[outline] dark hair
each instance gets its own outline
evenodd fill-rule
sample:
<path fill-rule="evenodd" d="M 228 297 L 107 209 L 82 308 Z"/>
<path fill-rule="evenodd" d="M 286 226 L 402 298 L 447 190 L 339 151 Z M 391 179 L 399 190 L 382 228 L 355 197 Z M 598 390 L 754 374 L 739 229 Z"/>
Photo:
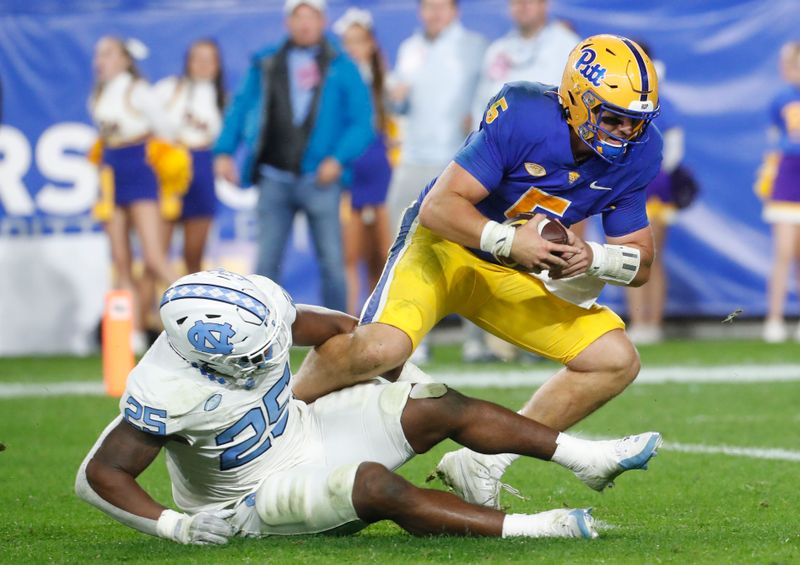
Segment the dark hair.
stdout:
<path fill-rule="evenodd" d="M 192 50 L 197 46 L 204 45 L 212 47 L 215 52 L 217 60 L 217 71 L 212 81 L 215 87 L 216 93 L 216 104 L 221 113 L 224 109 L 225 103 L 224 72 L 221 50 L 217 41 L 212 38 L 201 38 L 191 43 L 187 49 L 184 58 L 183 77 L 189 80 L 189 62 Z"/>
<path fill-rule="evenodd" d="M 98 39 L 98 43 L 104 39 L 108 39 L 117 44 L 128 63 L 127 66 L 126 71 L 132 75 L 134 80 L 142 77 L 141 73 L 137 66 L 134 58 L 127 46 L 125 40 L 118 36 L 112 35 L 108 35 Z M 96 80 L 93 86 L 92 93 L 92 100 L 96 100 L 102 91 L 103 84 Z"/>
<path fill-rule="evenodd" d="M 375 107 L 377 122 L 377 129 L 381 131 L 385 130 L 387 123 L 387 114 L 385 100 L 386 67 L 384 58 L 374 33 L 372 29 L 366 29 L 373 43 L 374 48 L 369 61 L 372 78 L 371 88 Z"/>

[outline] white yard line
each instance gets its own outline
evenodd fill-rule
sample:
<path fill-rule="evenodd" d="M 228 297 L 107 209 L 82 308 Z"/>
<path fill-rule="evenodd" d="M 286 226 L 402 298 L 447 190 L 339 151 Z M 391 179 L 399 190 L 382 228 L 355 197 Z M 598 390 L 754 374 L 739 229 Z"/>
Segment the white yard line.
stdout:
<path fill-rule="evenodd" d="M 720 454 L 750 458 L 800 462 L 800 451 L 796 451 L 777 448 L 739 447 L 734 446 L 718 445 L 690 444 L 665 442 L 660 449 L 687 453 L 714 454 Z"/>
<path fill-rule="evenodd" d="M 683 383 L 732 383 L 800 381 L 800 365 L 790 364 L 778 365 L 750 365 L 728 366 L 672 366 L 643 368 L 635 382 L 639 384 L 655 384 L 672 382 Z M 446 370 L 430 372 L 434 379 L 457 388 L 461 387 L 484 388 L 490 387 L 505 388 L 540 385 L 553 375 L 554 369 L 533 368 L 529 370 L 473 370 L 467 368 L 459 371 Z M 0 398 L 40 397 L 66 395 L 103 395 L 104 391 L 102 383 L 98 381 L 60 381 L 47 383 L 23 382 L 0 383 Z"/>
<path fill-rule="evenodd" d="M 691 367 L 662 367 L 643 369 L 636 382 L 645 384 L 670 382 L 723 383 L 800 381 L 800 365 L 747 365 L 743 366 Z M 540 369 L 528 371 L 478 371 L 460 372 L 444 371 L 431 373 L 435 379 L 457 387 L 470 387 L 479 388 L 492 387 L 507 388 L 542 384 L 553 373 Z M 72 381 L 70 382 L 30 383 L 20 382 L 0 384 L 0 399 L 77 395 L 100 396 L 106 394 L 101 381 Z M 800 462 L 800 451 L 775 448 L 743 447 L 665 442 L 661 449 L 685 453 L 718 454 L 748 458 Z"/>

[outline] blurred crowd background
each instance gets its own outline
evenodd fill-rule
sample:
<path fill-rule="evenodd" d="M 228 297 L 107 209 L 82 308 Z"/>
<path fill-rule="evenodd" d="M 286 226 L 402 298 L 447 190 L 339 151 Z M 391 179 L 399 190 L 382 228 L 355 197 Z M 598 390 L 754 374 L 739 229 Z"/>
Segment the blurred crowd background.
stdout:
<path fill-rule="evenodd" d="M 777 245 L 755 188 L 765 155 L 778 148 L 768 137 L 773 100 L 787 87 L 780 73 L 780 48 L 799 37 L 800 5 L 796 0 L 683 0 L 646 4 L 612 0 L 600 4 L 586 0 L 398 0 L 306 2 L 275 0 L 78 0 L 69 2 L 0 0 L 0 101 L 0 356 L 65 352 L 83 354 L 93 351 L 105 292 L 114 286 L 131 286 L 142 299 L 141 330 L 160 285 L 188 269 L 218 266 L 244 272 L 258 271 L 276 278 L 298 300 L 357 312 L 381 268 L 401 210 L 447 162 L 484 111 L 485 102 L 503 82 L 528 78 L 557 85 L 568 52 L 580 38 L 599 33 L 621 34 L 643 43 L 658 63 L 666 112 L 659 127 L 673 132 L 667 140 L 665 174 L 683 171 L 672 184 L 690 185 L 687 199 L 650 209 L 661 228 L 663 285 L 651 283 L 648 296 L 626 297 L 620 287 L 608 287 L 601 300 L 635 320 L 641 342 L 660 340 L 661 299 L 668 319 L 723 318 L 731 313 L 766 321 L 763 339 L 780 342 L 795 332 L 780 321 L 799 315 L 798 291 L 790 275 L 800 242 L 795 228 L 774 233 L 791 244 Z M 103 164 L 122 170 L 138 158 L 130 149 L 154 136 L 169 143 L 145 149 L 149 162 L 160 158 L 167 169 L 190 153 L 195 172 L 190 179 L 156 170 L 146 184 L 153 190 L 152 206 L 130 206 L 125 181 L 117 175 L 112 193 L 103 179 Z M 300 48 L 283 54 L 284 78 L 290 77 L 291 104 L 272 96 L 269 129 L 252 117 L 262 90 L 247 83 L 256 53 L 278 53 L 289 32 Z M 326 48 L 302 49 L 309 21 L 290 23 L 302 8 L 323 14 Z M 301 151 L 263 152 L 270 135 L 292 140 Z M 103 128 L 109 114 L 131 111 L 121 127 Z M 332 77 L 338 93 L 318 98 L 317 85 Z M 588 239 L 602 240 L 598 222 L 581 227 Z M 142 81 L 112 82 L 132 70 Z M 291 194 L 293 199 L 268 199 L 262 195 Z M 772 224 L 795 220 L 766 215 Z M 312 156 L 301 148 L 324 147 Z"/>

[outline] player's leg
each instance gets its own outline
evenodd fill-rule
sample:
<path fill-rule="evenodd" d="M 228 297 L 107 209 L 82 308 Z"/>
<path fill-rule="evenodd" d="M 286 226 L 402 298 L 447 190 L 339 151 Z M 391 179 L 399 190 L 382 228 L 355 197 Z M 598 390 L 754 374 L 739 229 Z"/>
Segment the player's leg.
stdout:
<path fill-rule="evenodd" d="M 542 282 L 528 275 L 484 263 L 475 267 L 477 280 L 474 297 L 460 313 L 497 336 L 528 351 L 560 361 L 567 365 L 540 387 L 519 413 L 557 430 L 564 430 L 585 417 L 625 389 L 639 372 L 638 354 L 622 329 L 624 325 L 617 315 L 606 308 L 595 306 L 583 308 L 556 297 L 545 288 Z M 491 499 L 499 487 L 498 480 L 517 455 L 507 453 L 487 456 L 463 449 L 445 457 L 437 468 L 449 484 L 469 500 Z M 477 484 L 468 471 L 477 467 L 488 469 L 491 480 Z"/>
<path fill-rule="evenodd" d="M 309 402 L 326 393 L 383 375 L 400 367 L 428 332 L 449 310 L 449 301 L 462 301 L 468 298 L 451 292 L 453 275 L 457 268 L 439 247 L 441 240 L 417 225 L 418 204 L 408 208 L 380 279 L 362 311 L 361 323 L 352 334 L 337 335 L 308 353 L 293 382 L 293 392 L 300 399 Z"/>
<path fill-rule="evenodd" d="M 512 453 L 555 462 L 571 470 L 589 487 L 601 492 L 617 476 L 626 470 L 647 468 L 647 463 L 655 454 L 661 442 L 661 434 L 650 432 L 618 440 L 602 441 L 583 440 L 559 432 L 493 403 L 467 397 L 440 384 L 416 384 L 412 390 L 401 419 L 405 436 L 415 453 L 423 453 L 447 437 L 480 454 Z M 469 497 L 468 501 L 497 507 L 499 490 L 495 484 L 487 484 L 488 489 Z M 491 479 L 491 465 L 484 468 L 479 465 L 472 468 Z M 450 461 L 446 455 L 444 467 L 461 466 L 461 461 Z M 446 471 L 442 478 L 448 483 Z"/>
<path fill-rule="evenodd" d="M 584 349 L 562 369 L 541 386 L 520 411 L 522 415 L 536 420 L 558 430 L 565 430 L 580 421 L 619 394 L 637 377 L 640 367 L 640 362 L 636 349 L 621 329 L 614 329 L 602 335 Z"/>
<path fill-rule="evenodd" d="M 409 533 L 417 535 L 444 534 L 458 536 L 591 538 L 597 537 L 591 516 L 584 510 L 558 509 L 531 515 L 523 514 L 508 515 L 498 510 L 468 503 L 449 493 L 436 490 L 418 488 L 380 464 L 367 462 L 360 465 L 354 481 L 352 497 L 354 510 L 361 521 L 371 523 L 386 519 L 393 521 Z"/>

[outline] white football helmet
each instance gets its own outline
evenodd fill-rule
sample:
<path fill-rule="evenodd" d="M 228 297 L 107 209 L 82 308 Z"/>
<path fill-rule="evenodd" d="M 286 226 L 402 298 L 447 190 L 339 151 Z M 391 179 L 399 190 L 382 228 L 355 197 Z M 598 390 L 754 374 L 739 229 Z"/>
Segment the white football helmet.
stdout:
<path fill-rule="evenodd" d="M 257 379 L 272 367 L 282 362 L 291 344 L 290 329 L 269 299 L 269 292 L 259 287 L 255 276 L 251 279 L 225 270 L 213 270 L 195 273 L 180 278 L 165 291 L 160 304 L 160 314 L 170 345 L 178 354 L 213 380 L 230 379 L 237 385 L 249 388 L 255 385 Z"/>

